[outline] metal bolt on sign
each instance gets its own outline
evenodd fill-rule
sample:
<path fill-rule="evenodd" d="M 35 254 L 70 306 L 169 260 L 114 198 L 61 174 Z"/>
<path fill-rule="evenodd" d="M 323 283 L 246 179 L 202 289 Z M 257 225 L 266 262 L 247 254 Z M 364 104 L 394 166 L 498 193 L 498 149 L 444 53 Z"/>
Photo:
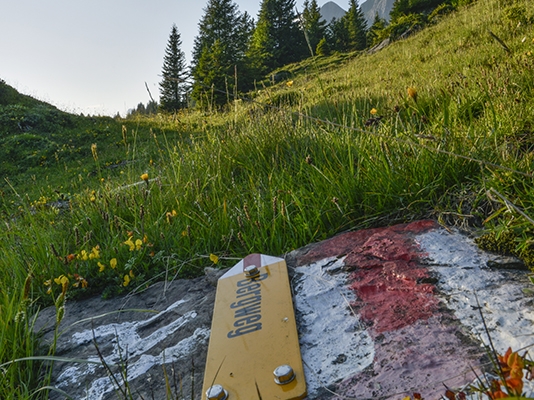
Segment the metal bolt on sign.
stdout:
<path fill-rule="evenodd" d="M 254 278 L 259 276 L 260 274 L 258 267 L 255 265 L 250 265 L 244 268 L 244 270 L 245 276 L 248 278 Z"/>
<path fill-rule="evenodd" d="M 283 385 L 287 384 L 291 382 L 295 379 L 295 374 L 291 366 L 286 364 L 287 365 L 282 365 L 276 368 L 273 372 L 275 379 L 274 377 L 275 382 L 279 385 Z"/>
<path fill-rule="evenodd" d="M 206 391 L 206 396 L 207 400 L 226 400 L 228 397 L 228 393 L 221 385 L 217 384 L 216 384 L 212 386 Z"/>

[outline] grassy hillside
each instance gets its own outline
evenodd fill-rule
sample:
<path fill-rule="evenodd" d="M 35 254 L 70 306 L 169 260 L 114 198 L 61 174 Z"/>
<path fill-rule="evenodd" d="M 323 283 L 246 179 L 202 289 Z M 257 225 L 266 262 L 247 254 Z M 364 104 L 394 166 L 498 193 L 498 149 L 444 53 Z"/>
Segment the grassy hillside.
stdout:
<path fill-rule="evenodd" d="M 251 100 L 237 101 L 224 112 L 192 112 L 126 120 L 76 117 L 30 100 L 0 101 L 0 124 L 2 187 L 2 225 L 0 245 L 0 335 L 0 362 L 34 353 L 30 315 L 37 305 L 54 304 L 60 311 L 65 299 L 96 293 L 106 296 L 142 289 L 155 280 L 197 275 L 208 265 L 228 266 L 250 251 L 277 255 L 346 230 L 429 217 L 453 225 L 484 227 L 494 234 L 485 241 L 492 244 L 502 231 L 509 240 L 500 248 L 530 257 L 532 222 L 516 210 L 529 214 L 533 203 L 532 168 L 533 132 L 534 4 L 526 0 L 483 0 L 443 18 L 439 23 L 376 54 L 336 55 L 286 67 L 293 73 L 292 79 L 274 86 L 259 85 Z M 19 363 L 0 376 L 0 398 L 26 398 L 35 389 L 38 365 Z M 0 99 L 17 97 L 1 84 Z"/>

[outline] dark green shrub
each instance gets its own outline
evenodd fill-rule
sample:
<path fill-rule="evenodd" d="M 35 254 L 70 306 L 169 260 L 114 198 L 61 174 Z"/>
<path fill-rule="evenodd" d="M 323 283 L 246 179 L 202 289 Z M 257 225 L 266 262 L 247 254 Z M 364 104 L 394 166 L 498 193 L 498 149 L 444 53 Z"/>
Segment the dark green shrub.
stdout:
<path fill-rule="evenodd" d="M 440 5 L 429 14 L 428 19 L 429 22 L 434 23 L 438 21 L 442 16 L 448 14 L 456 9 L 455 8 L 455 7 L 450 4 L 445 3 Z"/>
<path fill-rule="evenodd" d="M 410 31 L 414 31 L 419 29 L 424 26 L 425 21 L 425 17 L 420 14 L 410 14 L 408 15 L 403 15 L 399 17 L 388 26 L 385 30 L 387 36 L 394 40 L 399 39 L 401 36 L 406 34 Z"/>

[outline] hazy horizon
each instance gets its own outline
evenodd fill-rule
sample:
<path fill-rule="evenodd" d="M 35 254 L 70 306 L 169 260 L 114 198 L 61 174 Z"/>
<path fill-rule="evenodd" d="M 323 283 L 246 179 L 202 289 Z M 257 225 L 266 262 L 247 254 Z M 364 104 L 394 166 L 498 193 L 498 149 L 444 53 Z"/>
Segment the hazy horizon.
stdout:
<path fill-rule="evenodd" d="M 114 115 L 118 112 L 123 116 L 140 102 L 147 103 L 150 99 L 145 86 L 146 81 L 154 98 L 159 99 L 159 84 L 164 52 L 172 25 L 176 24 L 181 35 L 182 47 L 189 63 L 194 40 L 198 32 L 198 23 L 203 15 L 207 1 L 163 0 L 152 2 L 137 0 L 115 0 L 111 2 L 101 0 L 78 2 L 63 0 L 49 0 L 45 2 L 31 2 L 22 0 L 5 4 L 0 19 L 0 48 L 3 56 L 0 65 L 0 78 L 21 92 L 52 104 L 65 111 L 95 115 Z M 261 0 L 238 0 L 239 11 L 247 12 L 256 20 Z M 297 9 L 302 10 L 303 0 L 297 0 Z M 335 1 L 341 8 L 346 8 L 345 4 Z M 320 7 L 329 1 L 318 1 Z"/>

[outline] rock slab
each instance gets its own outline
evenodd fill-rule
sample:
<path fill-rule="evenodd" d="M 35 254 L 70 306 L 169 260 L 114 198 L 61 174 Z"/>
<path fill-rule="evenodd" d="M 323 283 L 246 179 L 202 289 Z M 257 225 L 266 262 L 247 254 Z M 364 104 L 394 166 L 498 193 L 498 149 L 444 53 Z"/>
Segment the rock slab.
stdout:
<path fill-rule="evenodd" d="M 478 375 L 491 369 L 486 354 L 489 333 L 497 351 L 504 352 L 510 345 L 515 351 L 530 344 L 529 334 L 534 324 L 533 299 L 527 296 L 524 289 L 530 287 L 527 272 L 513 269 L 502 270 L 488 267 L 495 256 L 482 251 L 467 237 L 439 226 L 434 221 L 418 221 L 413 223 L 346 233 L 292 252 L 285 256 L 289 269 L 309 399 L 357 399 L 402 398 L 416 392 L 427 398 L 439 398 L 444 392 L 444 387 L 459 388 L 474 382 L 474 370 Z M 54 386 L 75 399 L 98 399 L 124 398 L 124 374 L 128 376 L 128 388 L 133 399 L 200 399 L 215 293 L 214 284 L 220 273 L 209 269 L 207 277 L 156 284 L 141 293 L 113 300 L 91 299 L 68 303 L 56 355 L 86 362 L 57 362 L 54 367 Z M 52 340 L 55 309 L 46 309 L 39 315 L 37 327 L 44 335 L 44 342 Z M 58 390 L 50 393 L 50 399 L 66 398 Z M 484 330 L 481 315 L 485 318 L 489 332 Z M 528 396 L 533 392 L 532 387 L 525 387 Z"/>

